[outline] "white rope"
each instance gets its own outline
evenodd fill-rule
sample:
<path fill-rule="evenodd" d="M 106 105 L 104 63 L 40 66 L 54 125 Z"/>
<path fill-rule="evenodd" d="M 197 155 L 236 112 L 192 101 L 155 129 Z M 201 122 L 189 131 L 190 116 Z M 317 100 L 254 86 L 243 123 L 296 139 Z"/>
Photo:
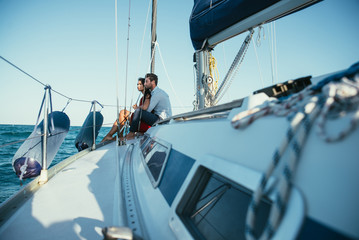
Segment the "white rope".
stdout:
<path fill-rule="evenodd" d="M 312 123 L 317 116 L 320 108 L 320 104 L 318 104 L 319 97 L 314 96 L 305 106 L 302 111 L 296 113 L 292 119 L 289 127 L 281 144 L 274 152 L 270 165 L 262 176 L 260 184 L 254 193 L 247 215 L 246 222 L 246 239 L 257 239 L 254 233 L 257 210 L 263 195 L 265 195 L 265 189 L 268 181 L 281 160 L 285 162 L 282 170 L 283 174 L 277 185 L 277 191 L 274 203 L 272 205 L 266 227 L 260 239 L 270 239 L 273 235 L 278 226 L 286 208 L 286 204 L 289 198 L 291 187 L 291 180 L 296 168 L 299 157 Z M 289 158 L 283 160 L 282 157 L 285 151 L 289 151 Z"/>
<path fill-rule="evenodd" d="M 345 76 L 340 83 L 330 83 L 323 87 L 323 92 L 327 98 L 318 120 L 318 133 L 322 139 L 328 142 L 333 142 L 341 140 L 349 134 L 355 129 L 358 124 L 359 120 L 359 75 L 357 74 L 355 78 L 354 77 L 355 82 L 349 81 Z M 349 124 L 343 128 L 340 132 L 335 135 L 329 135 L 325 128 L 325 124 L 331 112 L 334 117 L 340 117 L 344 113 L 343 109 L 349 112 L 352 108 L 351 119 Z"/>
<path fill-rule="evenodd" d="M 301 92 L 293 95 L 289 98 L 283 101 L 277 100 L 267 103 L 236 115 L 232 120 L 232 126 L 235 128 L 245 128 L 257 119 L 266 115 L 271 114 L 278 116 L 287 116 L 290 123 L 289 127 L 279 147 L 275 150 L 269 166 L 263 175 L 260 183 L 253 196 L 247 212 L 245 232 L 247 239 L 258 239 L 254 232 L 255 226 L 255 220 L 258 207 L 265 190 L 266 185 L 275 168 L 278 166 L 280 161 L 284 161 L 283 168 L 283 173 L 276 187 L 277 192 L 275 201 L 272 206 L 266 228 L 260 239 L 268 239 L 273 236 L 285 211 L 291 188 L 291 181 L 292 177 L 295 173 L 301 150 L 302 149 L 313 122 L 317 119 L 317 126 L 319 129 L 319 134 L 324 140 L 329 142 L 341 140 L 355 130 L 359 121 L 359 62 L 350 68 L 345 73 L 353 79 L 349 80 L 345 75 L 338 77 L 336 76 L 325 79 L 315 86 L 310 86 Z M 335 136 L 329 136 L 324 129 L 324 124 L 328 119 L 327 115 L 338 118 L 344 113 L 349 112 L 353 112 L 350 123 L 345 127 Z M 288 159 L 281 159 L 285 151 L 289 151 Z M 353 78 L 353 71 L 357 74 Z"/>

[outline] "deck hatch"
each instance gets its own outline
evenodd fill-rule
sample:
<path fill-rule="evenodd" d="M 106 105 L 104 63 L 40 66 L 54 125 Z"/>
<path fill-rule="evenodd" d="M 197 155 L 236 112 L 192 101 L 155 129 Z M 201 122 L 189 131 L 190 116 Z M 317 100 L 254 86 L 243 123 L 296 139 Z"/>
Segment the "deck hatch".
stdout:
<path fill-rule="evenodd" d="M 245 239 L 245 220 L 248 207 L 252 195 L 252 191 L 239 184 L 235 183 L 224 177 L 201 166 L 190 184 L 190 187 L 185 194 L 188 198 L 184 198 L 177 208 L 177 213 L 194 238 L 199 239 Z M 271 200 L 265 197 L 259 206 L 258 211 L 255 235 L 260 236 L 263 231 L 268 218 L 271 204 Z"/>
<path fill-rule="evenodd" d="M 161 180 L 167 161 L 171 148 L 171 144 L 167 143 L 156 138 L 151 138 L 145 135 L 141 145 L 142 154 L 143 158 L 142 159 L 145 166 L 146 171 L 151 181 L 152 185 L 156 188 L 159 184 Z"/>

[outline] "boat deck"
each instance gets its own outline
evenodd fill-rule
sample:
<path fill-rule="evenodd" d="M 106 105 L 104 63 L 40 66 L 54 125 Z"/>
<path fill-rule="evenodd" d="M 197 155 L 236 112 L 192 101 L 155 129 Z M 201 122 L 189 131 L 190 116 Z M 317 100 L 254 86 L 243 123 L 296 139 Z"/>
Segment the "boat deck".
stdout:
<path fill-rule="evenodd" d="M 0 229 L 1 239 L 101 239 L 102 236 L 101 229 L 107 226 L 118 225 L 119 218 L 113 214 L 120 212 L 113 210 L 119 206 L 118 190 L 119 184 L 118 178 L 119 170 L 114 166 L 119 166 L 117 156 L 121 155 L 121 149 L 116 147 L 115 143 L 111 143 L 87 154 L 65 168 L 37 191 Z"/>

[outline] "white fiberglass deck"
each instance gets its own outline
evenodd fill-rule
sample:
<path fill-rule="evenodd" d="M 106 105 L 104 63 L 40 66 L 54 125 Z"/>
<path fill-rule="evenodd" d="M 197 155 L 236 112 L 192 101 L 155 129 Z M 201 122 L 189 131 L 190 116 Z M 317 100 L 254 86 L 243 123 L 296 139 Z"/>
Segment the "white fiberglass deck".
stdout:
<path fill-rule="evenodd" d="M 0 232 L 0 239 L 102 239 L 101 228 L 119 224 L 118 217 L 113 215 L 114 211 L 114 206 L 119 206 L 118 201 L 118 194 L 119 190 L 118 183 L 118 176 L 119 172 L 116 151 L 122 152 L 115 146 L 114 142 L 87 154 L 65 168 L 43 186 L 12 216 L 10 220 L 1 227 Z"/>

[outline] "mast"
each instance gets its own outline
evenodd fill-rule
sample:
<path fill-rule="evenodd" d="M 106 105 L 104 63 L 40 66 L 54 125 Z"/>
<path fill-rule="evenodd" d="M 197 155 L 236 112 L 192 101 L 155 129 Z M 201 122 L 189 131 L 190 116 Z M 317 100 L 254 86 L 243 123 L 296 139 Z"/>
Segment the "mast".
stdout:
<path fill-rule="evenodd" d="M 157 21 L 157 0 L 152 0 L 152 15 L 151 34 L 151 68 L 150 72 L 153 73 L 154 73 L 155 67 L 155 47 L 157 39 L 156 29 Z"/>
<path fill-rule="evenodd" d="M 190 32 L 193 46 L 195 50 L 196 84 L 196 98 L 194 104 L 194 109 L 198 110 L 216 105 L 228 88 L 235 75 L 252 38 L 254 28 L 263 24 L 268 23 L 295 12 L 320 1 L 321 0 L 282 0 L 256 1 L 257 4 L 252 4 L 252 0 L 246 0 L 238 1 L 234 0 L 229 2 L 224 8 L 200 5 L 195 2 L 190 19 Z M 217 92 L 213 92 L 213 80 L 210 74 L 209 65 L 210 54 L 216 45 L 247 31 L 250 32 L 233 62 L 231 67 Z M 249 3 L 254 8 L 249 11 L 243 10 Z M 236 13 L 229 21 L 227 17 L 230 12 Z"/>
<path fill-rule="evenodd" d="M 199 51 L 196 51 L 195 55 L 196 59 L 196 71 L 197 81 L 196 85 L 197 88 L 195 106 L 194 110 L 205 109 L 203 108 L 209 107 L 208 103 L 206 103 L 206 97 L 208 94 L 208 92 L 206 88 L 209 74 L 208 59 L 209 50 L 203 50 Z"/>

